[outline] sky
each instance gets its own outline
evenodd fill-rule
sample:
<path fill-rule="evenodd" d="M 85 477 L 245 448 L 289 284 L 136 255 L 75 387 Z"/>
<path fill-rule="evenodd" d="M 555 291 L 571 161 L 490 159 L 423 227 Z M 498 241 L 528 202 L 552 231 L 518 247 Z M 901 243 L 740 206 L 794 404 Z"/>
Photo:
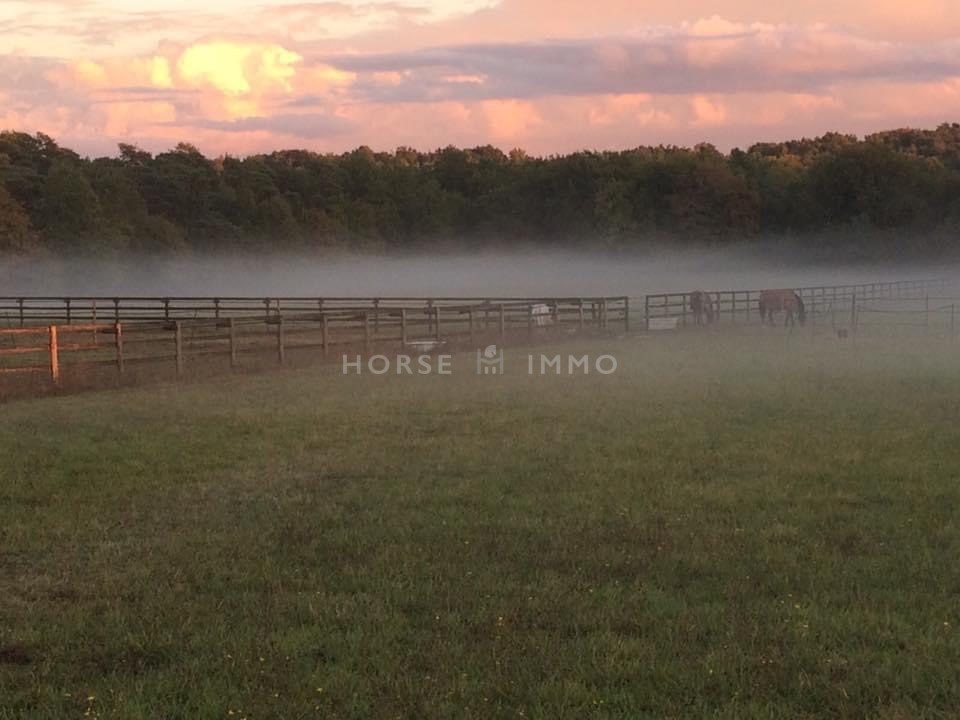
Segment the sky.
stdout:
<path fill-rule="evenodd" d="M 900 127 L 931 127 L 960 119 L 960 2 L 953 0 L 713 0 L 327 0 L 0 0 L 0 129 L 43 132 L 85 155 L 114 155 L 119 141 L 157 152 L 188 141 L 209 155 L 243 155 L 291 147 L 334 153 L 365 145 L 377 150 L 492 145 L 543 155 L 587 149 L 623 149 L 643 145 L 712 143 L 722 149 L 833 131 L 860 134 Z"/>

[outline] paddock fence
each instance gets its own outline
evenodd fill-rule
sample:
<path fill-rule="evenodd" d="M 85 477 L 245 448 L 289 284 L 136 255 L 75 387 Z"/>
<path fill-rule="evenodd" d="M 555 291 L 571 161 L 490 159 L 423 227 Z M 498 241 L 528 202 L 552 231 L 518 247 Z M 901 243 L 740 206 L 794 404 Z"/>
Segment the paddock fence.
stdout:
<path fill-rule="evenodd" d="M 808 313 L 816 317 L 830 316 L 835 325 L 839 313 L 849 313 L 851 308 L 863 303 L 883 300 L 920 299 L 932 292 L 942 292 L 948 285 L 946 280 L 911 280 L 905 281 L 866 283 L 846 285 L 803 287 L 793 288 L 804 301 Z M 647 295 L 643 299 L 643 311 L 644 323 L 647 330 L 671 330 L 697 324 L 698 318 L 693 309 L 691 301 L 692 292 Z M 762 290 L 727 290 L 723 291 L 707 291 L 714 302 L 717 322 L 728 324 L 744 324 L 759 320 L 759 301 Z"/>
<path fill-rule="evenodd" d="M 960 297 L 954 296 L 925 294 L 921 297 L 906 298 L 893 301 L 887 298 L 878 298 L 868 302 L 857 302 L 852 309 L 851 330 L 856 334 L 877 335 L 899 335 L 934 336 L 955 340 L 960 329 Z"/>
<path fill-rule="evenodd" d="M 620 297 L 370 297 L 79 297 L 51 297 L 0 297 L 0 327 L 27 327 L 32 325 L 117 323 L 124 322 L 262 318 L 271 319 L 279 317 L 312 316 L 334 313 L 372 313 L 376 315 L 404 309 L 412 316 L 418 313 L 427 316 L 434 312 L 452 313 L 471 309 L 486 311 L 502 305 L 510 308 L 546 305 L 563 314 L 579 313 L 580 304 L 584 305 L 584 311 L 595 318 L 601 313 L 605 303 L 608 316 L 615 313 L 623 314 L 628 298 Z"/>
<path fill-rule="evenodd" d="M 689 293 L 651 294 L 633 299 L 623 296 L 518 298 L 294 297 L 0 297 L 0 380 L 31 376 L 50 386 L 108 369 L 121 378 L 132 368 L 143 365 L 161 366 L 180 377 L 200 358 L 215 358 L 231 368 L 241 367 L 249 356 L 286 365 L 289 357 L 311 349 L 325 355 L 351 349 L 368 353 L 431 352 L 439 348 L 492 343 L 504 345 L 577 333 L 624 333 L 634 330 L 670 330 L 698 324 Z M 900 281 L 794 288 L 804 300 L 813 324 L 828 322 L 843 333 L 904 327 L 956 335 L 960 300 L 944 294 L 948 284 L 942 280 Z M 710 291 L 715 307 L 715 321 L 721 324 L 759 323 L 759 290 Z M 641 305 L 643 316 L 630 316 Z"/>
<path fill-rule="evenodd" d="M 15 327 L 0 328 L 0 377 L 37 375 L 56 387 L 67 377 L 109 367 L 122 377 L 132 365 L 165 363 L 179 378 L 196 359 L 218 356 L 235 368 L 248 356 L 272 356 L 283 366 L 291 354 L 310 349 L 324 354 L 352 349 L 365 352 L 431 352 L 443 347 L 486 342 L 502 344 L 535 341 L 565 334 L 595 332 L 627 332 L 630 328 L 630 302 L 628 297 L 594 297 L 480 300 L 447 298 L 417 299 L 242 299 L 184 298 L 156 299 L 134 298 L 117 299 L 106 323 L 101 315 L 91 322 L 97 307 L 93 298 L 69 299 L 17 298 Z"/>

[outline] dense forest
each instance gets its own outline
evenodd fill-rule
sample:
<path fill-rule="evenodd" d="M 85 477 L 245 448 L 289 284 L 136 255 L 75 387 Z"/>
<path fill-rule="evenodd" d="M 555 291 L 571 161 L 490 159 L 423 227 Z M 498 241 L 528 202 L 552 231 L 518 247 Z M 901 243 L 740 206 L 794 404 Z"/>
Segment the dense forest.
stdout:
<path fill-rule="evenodd" d="M 788 236 L 809 243 L 861 242 L 872 237 L 895 237 L 905 251 L 928 252 L 949 248 L 954 228 L 960 228 L 960 124 L 949 124 L 933 130 L 897 130 L 859 138 L 840 134 L 780 143 L 766 143 L 724 154 L 708 144 L 692 148 L 644 147 L 618 152 L 586 152 L 542 158 L 486 147 L 464 150 L 451 147 L 427 153 L 404 148 L 382 154 L 365 147 L 340 155 L 294 150 L 241 158 L 208 159 L 188 143 L 154 156 L 132 145 L 120 144 L 117 157 L 85 159 L 42 134 L 0 132 L 0 253 L 110 253 L 126 251 L 192 252 L 238 250 L 294 250 L 333 248 L 391 251 L 445 247 L 478 248 L 524 243 L 563 246 L 629 247 L 652 241 L 722 243 L 752 237 Z"/>

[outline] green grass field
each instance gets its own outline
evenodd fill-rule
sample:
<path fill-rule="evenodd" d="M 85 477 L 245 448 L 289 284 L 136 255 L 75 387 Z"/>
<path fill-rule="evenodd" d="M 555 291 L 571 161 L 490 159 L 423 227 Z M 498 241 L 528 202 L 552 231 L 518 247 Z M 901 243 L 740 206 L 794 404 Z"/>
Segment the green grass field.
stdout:
<path fill-rule="evenodd" d="M 343 376 L 332 366 L 18 402 L 0 407 L 0 716 L 12 718 L 699 718 L 956 718 L 960 712 L 960 344 L 849 344 L 770 332 L 729 335 L 710 332 L 556 346 L 556 352 L 611 352 L 621 363 L 616 376 L 527 377 L 525 350 L 511 352 L 505 377 L 476 377 L 471 355 L 456 358 L 452 377 Z"/>

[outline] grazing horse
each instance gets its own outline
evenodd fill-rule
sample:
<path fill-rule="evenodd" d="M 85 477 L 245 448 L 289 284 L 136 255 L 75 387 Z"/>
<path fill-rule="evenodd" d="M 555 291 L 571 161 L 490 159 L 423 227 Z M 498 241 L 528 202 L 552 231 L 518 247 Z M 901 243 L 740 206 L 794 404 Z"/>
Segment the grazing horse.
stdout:
<path fill-rule="evenodd" d="M 690 292 L 689 299 L 690 308 L 694 316 L 695 325 L 712 324 L 719 319 L 719 307 L 710 293 L 700 290 Z"/>
<path fill-rule="evenodd" d="M 768 321 L 772 325 L 774 321 L 774 313 L 785 312 L 785 326 L 793 326 L 796 318 L 803 325 L 806 319 L 806 312 L 804 303 L 798 293 L 792 290 L 765 290 L 760 293 L 759 304 L 761 323 Z"/>

